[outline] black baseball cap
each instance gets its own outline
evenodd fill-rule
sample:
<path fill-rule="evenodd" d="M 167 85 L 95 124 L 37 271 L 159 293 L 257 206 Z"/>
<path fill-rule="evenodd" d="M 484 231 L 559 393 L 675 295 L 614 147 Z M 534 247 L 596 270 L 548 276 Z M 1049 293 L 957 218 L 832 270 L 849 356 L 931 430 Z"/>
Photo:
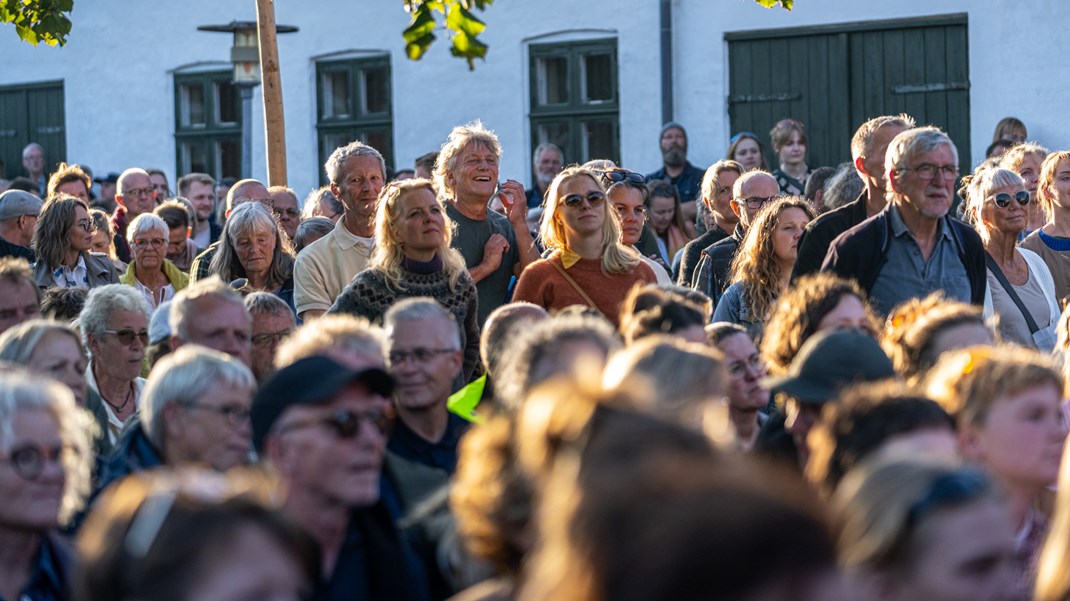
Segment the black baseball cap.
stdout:
<path fill-rule="evenodd" d="M 262 451 L 264 439 L 280 416 L 289 408 L 295 406 L 323 404 L 330 400 L 347 385 L 353 382 L 362 382 L 372 391 L 388 398 L 392 395 L 395 385 L 395 379 L 383 369 L 375 368 L 352 370 L 326 357 L 314 356 L 302 359 L 274 373 L 260 388 L 253 400 L 251 408 L 251 418 L 254 446 L 258 452 Z"/>
<path fill-rule="evenodd" d="M 771 390 L 785 393 L 806 404 L 822 404 L 834 399 L 842 388 L 854 383 L 871 382 L 896 376 L 892 362 L 871 335 L 852 330 L 818 332 L 805 342 L 792 362 L 787 373 L 783 376 L 766 378 L 761 383 Z"/>

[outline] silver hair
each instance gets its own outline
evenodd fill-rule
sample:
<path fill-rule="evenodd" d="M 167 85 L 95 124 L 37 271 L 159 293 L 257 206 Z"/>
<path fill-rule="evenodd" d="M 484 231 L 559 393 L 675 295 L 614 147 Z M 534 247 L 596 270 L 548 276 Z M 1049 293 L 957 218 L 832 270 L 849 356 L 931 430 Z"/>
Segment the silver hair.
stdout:
<path fill-rule="evenodd" d="M 562 149 L 555 144 L 549 142 L 545 142 L 538 145 L 533 152 L 533 164 L 537 165 L 540 159 L 542 153 L 552 150 L 558 152 L 563 162 L 564 156 Z"/>
<path fill-rule="evenodd" d="M 385 334 L 381 328 L 372 324 L 365 319 L 346 314 L 328 314 L 303 325 L 281 343 L 276 353 L 275 367 L 281 369 L 303 358 L 328 354 L 332 351 L 340 351 L 348 354 L 373 358 L 378 361 L 384 361 Z"/>
<path fill-rule="evenodd" d="M 250 316 L 277 314 L 284 314 L 290 316 L 291 320 L 295 320 L 293 313 L 288 304 L 276 295 L 268 292 L 260 291 L 256 291 L 247 295 L 244 300 L 244 305 Z"/>
<path fill-rule="evenodd" d="M 379 162 L 384 182 L 386 178 L 386 167 L 384 158 L 378 150 L 357 140 L 352 142 L 347 145 L 336 148 L 325 163 L 324 168 L 329 181 L 337 185 L 344 181 L 343 169 L 348 160 L 355 157 L 372 156 Z"/>
<path fill-rule="evenodd" d="M 132 175 L 143 175 L 148 179 L 149 175 L 147 171 L 137 167 L 127 169 L 121 173 L 116 182 L 116 195 L 123 195 L 123 183 L 126 178 Z"/>
<path fill-rule="evenodd" d="M 196 402 L 217 387 L 239 387 L 248 391 L 251 397 L 257 384 L 251 371 L 240 361 L 228 355 L 197 345 L 184 345 L 172 353 L 162 358 L 153 369 L 142 393 L 139 408 L 140 421 L 149 440 L 159 449 L 164 449 L 166 444 L 164 433 L 165 425 L 162 417 L 165 407 L 171 404 L 187 405 Z"/>
<path fill-rule="evenodd" d="M 861 193 L 865 185 L 852 163 L 844 163 L 834 175 L 827 180 L 823 188 L 824 192 L 823 200 L 827 210 L 839 208 L 856 199 Z"/>
<path fill-rule="evenodd" d="M 172 335 L 184 342 L 189 341 L 189 322 L 196 317 L 190 310 L 191 303 L 202 298 L 215 297 L 220 300 L 244 306 L 242 296 L 216 275 L 200 280 L 177 293 L 173 299 L 168 321 Z"/>
<path fill-rule="evenodd" d="M 452 333 L 451 338 L 456 338 L 456 351 L 462 347 L 462 335 L 454 315 L 433 298 L 429 297 L 413 297 L 399 301 L 389 308 L 384 316 L 384 327 L 389 338 L 393 329 L 400 323 L 424 319 L 437 319 L 449 324 Z"/>
<path fill-rule="evenodd" d="M 134 241 L 138 236 L 149 232 L 156 231 L 160 232 L 164 239 L 166 244 L 170 233 L 170 229 L 162 218 L 152 213 L 143 213 L 134 219 L 127 227 L 127 239 L 131 246 L 133 246 Z"/>
<path fill-rule="evenodd" d="M 477 120 L 467 124 L 455 127 L 439 151 L 433 172 L 433 180 L 440 197 L 452 197 L 454 193 L 453 186 L 449 182 L 448 175 L 456 169 L 458 156 L 471 144 L 482 145 L 492 152 L 500 163 L 502 152 L 500 143 L 496 135 L 484 127 L 481 121 Z"/>
<path fill-rule="evenodd" d="M 49 334 L 56 332 L 64 334 L 72 338 L 80 351 L 84 352 L 79 334 L 74 327 L 64 323 L 47 319 L 33 319 L 10 328 L 0 335 L 0 361 L 5 361 L 15 364 L 28 365 L 31 357 L 38 346 Z"/>
<path fill-rule="evenodd" d="M 39 144 L 35 142 L 27 144 L 24 148 L 22 152 L 22 158 L 25 159 L 28 151 L 34 148 L 36 148 L 44 152 L 44 148 Z"/>
<path fill-rule="evenodd" d="M 151 311 L 145 297 L 134 287 L 122 284 L 110 284 L 91 289 L 80 314 L 78 320 L 81 331 L 83 347 L 89 349 L 89 336 L 100 337 L 108 328 L 107 323 L 112 314 L 117 311 L 127 311 L 144 315 L 147 323 L 151 316 Z"/>
<path fill-rule="evenodd" d="M 325 198 L 331 206 L 336 214 L 342 214 L 345 210 L 344 205 L 333 193 L 329 185 L 321 187 L 310 192 L 303 202 L 302 211 L 302 221 L 314 218 L 314 212 L 321 200 Z"/>
<path fill-rule="evenodd" d="M 294 249 L 295 255 L 299 253 L 316 239 L 324 237 L 336 227 L 336 223 L 325 217 L 313 217 L 304 220 L 299 224 L 294 237 Z"/>
<path fill-rule="evenodd" d="M 936 127 L 926 126 L 903 131 L 894 138 L 889 145 L 885 159 L 885 169 L 886 173 L 906 167 L 908 163 L 920 155 L 925 154 L 943 146 L 949 147 L 954 157 L 954 163 L 958 165 L 959 157 L 957 149 L 954 143 L 946 133 Z"/>

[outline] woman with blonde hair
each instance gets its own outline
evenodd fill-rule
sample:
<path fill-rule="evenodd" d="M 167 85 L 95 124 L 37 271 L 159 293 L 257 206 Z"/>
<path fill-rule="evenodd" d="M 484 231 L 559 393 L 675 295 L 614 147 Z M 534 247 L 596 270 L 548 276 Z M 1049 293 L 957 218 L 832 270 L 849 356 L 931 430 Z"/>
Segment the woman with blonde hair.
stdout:
<path fill-rule="evenodd" d="M 980 236 L 986 252 L 988 286 L 985 293 L 984 312 L 985 317 L 999 315 L 999 330 L 1003 340 L 1050 353 L 1055 344 L 1055 330 L 1059 314 L 1059 306 L 1051 273 L 1041 257 L 1031 250 L 1018 248 L 1017 241 L 1026 224 L 1031 197 L 1021 177 L 1012 170 L 992 167 L 979 169 L 967 182 L 967 214 Z"/>
<path fill-rule="evenodd" d="M 1022 240 L 1021 247 L 1032 251 L 1041 257 L 1051 271 L 1055 286 L 1055 292 L 1058 299 L 1063 300 L 1070 294 L 1070 151 L 1056 151 L 1047 156 L 1040 168 L 1040 174 L 1036 189 L 1036 199 L 1047 214 L 1047 222 Z"/>
<path fill-rule="evenodd" d="M 713 322 L 725 321 L 744 325 L 754 339 L 761 339 L 766 321 L 773 311 L 777 299 L 787 287 L 797 254 L 797 244 L 806 226 L 815 216 L 808 202 L 798 197 L 786 197 L 770 203 L 757 216 L 747 231 L 747 235 L 732 262 L 731 273 L 731 284 L 725 291 L 718 303 L 713 316 Z"/>
<path fill-rule="evenodd" d="M 1047 149 L 1035 143 L 1020 143 L 1002 154 L 998 162 L 999 166 L 1017 173 L 1024 181 L 1025 187 L 1029 193 L 1031 202 L 1027 211 L 1027 222 L 1020 239 L 1042 227 L 1045 223 L 1047 218 L 1045 205 L 1037 202 L 1038 185 L 1043 162 L 1049 153 Z"/>
<path fill-rule="evenodd" d="M 219 249 L 212 259 L 210 272 L 219 276 L 225 282 L 246 279 L 245 290 L 270 292 L 285 300 L 295 314 L 293 269 L 294 261 L 291 242 L 269 209 L 261 202 L 246 202 L 235 207 L 228 218 L 220 237 Z"/>
<path fill-rule="evenodd" d="M 531 302 L 552 312 L 573 305 L 585 305 L 602 313 L 615 325 L 619 325 L 621 305 L 628 291 L 637 283 L 656 283 L 656 275 L 639 257 L 635 251 L 621 244 L 621 231 L 615 211 L 608 211 L 605 192 L 595 172 L 579 167 L 569 167 L 558 174 L 547 189 L 545 210 L 540 227 L 540 235 L 544 246 L 553 251 L 547 258 L 538 260 L 524 269 L 516 285 L 513 300 Z"/>
<path fill-rule="evenodd" d="M 376 324 L 381 324 L 388 309 L 399 300 L 412 297 L 430 297 L 451 312 L 463 331 L 462 346 L 465 350 L 466 374 L 473 369 L 472 361 L 478 356 L 479 334 L 476 287 L 459 252 L 451 247 L 454 223 L 447 215 L 442 201 L 437 198 L 432 181 L 425 179 L 408 179 L 392 182 L 383 188 L 378 203 L 376 219 L 376 245 L 366 269 L 357 274 L 336 300 L 328 313 L 344 313 L 363 317 Z"/>
<path fill-rule="evenodd" d="M 946 351 L 977 346 L 994 346 L 998 339 L 992 323 L 984 318 L 981 307 L 949 300 L 941 293 L 937 292 L 921 299 L 915 299 L 902 304 L 889 315 L 882 340 L 882 346 L 892 361 L 897 373 L 908 380 L 920 379 Z"/>

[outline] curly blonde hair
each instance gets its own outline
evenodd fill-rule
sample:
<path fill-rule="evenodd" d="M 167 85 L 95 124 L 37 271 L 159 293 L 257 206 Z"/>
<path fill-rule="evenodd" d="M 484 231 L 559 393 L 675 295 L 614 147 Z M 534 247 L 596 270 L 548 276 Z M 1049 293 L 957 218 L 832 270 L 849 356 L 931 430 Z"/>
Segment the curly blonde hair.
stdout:
<path fill-rule="evenodd" d="M 994 326 L 984 318 L 980 307 L 947 299 L 942 293 L 936 292 L 920 299 L 914 299 L 897 306 L 888 317 L 882 342 L 884 350 L 892 360 L 896 372 L 909 379 L 916 379 L 934 364 L 939 357 L 933 352 L 936 339 L 948 329 L 967 324 L 974 324 L 990 330 L 994 342 L 998 342 Z"/>
<path fill-rule="evenodd" d="M 793 208 L 802 210 L 811 220 L 816 216 L 808 201 L 796 196 L 789 196 L 778 200 L 762 209 L 748 229 L 747 235 L 732 262 L 730 281 L 743 283 L 743 299 L 754 317 L 765 320 L 781 291 L 781 268 L 774 255 L 774 232 L 778 224 L 780 216 L 785 210 Z"/>

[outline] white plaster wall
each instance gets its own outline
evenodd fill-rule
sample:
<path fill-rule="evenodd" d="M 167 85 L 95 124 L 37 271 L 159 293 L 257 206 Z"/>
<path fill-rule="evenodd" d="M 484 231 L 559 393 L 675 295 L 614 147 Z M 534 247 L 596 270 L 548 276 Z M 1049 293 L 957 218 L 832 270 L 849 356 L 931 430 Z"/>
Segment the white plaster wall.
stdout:
<path fill-rule="evenodd" d="M 400 35 L 408 20 L 397 0 L 278 1 L 277 23 L 300 26 L 301 32 L 279 36 L 287 138 L 289 182 L 302 195 L 316 185 L 320 168 L 316 149 L 314 60 L 341 51 L 385 52 L 391 55 L 396 162 L 408 166 L 415 157 L 438 147 L 453 126 L 478 118 L 500 135 L 504 150 L 502 176 L 530 182 L 527 46 L 533 42 L 614 36 L 618 39 L 622 161 L 634 170 L 652 170 L 661 162 L 656 143 L 661 119 L 658 1 L 618 0 L 610 4 L 571 0 L 501 1 L 481 15 L 489 26 L 482 38 L 491 46 L 490 56 L 471 73 L 464 62 L 449 55 L 444 33 L 421 62 L 407 60 Z M 1070 132 L 1062 124 L 1062 86 L 1070 70 L 1061 59 L 1070 44 L 1060 33 L 1070 19 L 1070 5 L 1057 0 L 895 0 L 797 0 L 795 11 L 765 10 L 750 0 L 674 0 L 675 119 L 689 127 L 692 161 L 703 166 L 723 157 L 729 135 L 725 102 L 727 88 L 725 32 L 968 12 L 973 157 L 980 157 L 999 118 L 1012 113 L 1027 122 L 1031 136 L 1053 148 L 1070 148 Z M 176 3 L 95 0 L 77 3 L 70 42 L 64 48 L 32 47 L 20 42 L 9 27 L 0 28 L 0 85 L 65 79 L 68 160 L 89 164 L 99 174 L 135 165 L 160 167 L 175 178 L 173 70 L 194 63 L 228 61 L 230 35 L 195 31 L 198 25 L 254 19 L 252 0 L 192 0 Z M 254 98 L 253 177 L 265 177 L 261 97 L 258 88 Z"/>

